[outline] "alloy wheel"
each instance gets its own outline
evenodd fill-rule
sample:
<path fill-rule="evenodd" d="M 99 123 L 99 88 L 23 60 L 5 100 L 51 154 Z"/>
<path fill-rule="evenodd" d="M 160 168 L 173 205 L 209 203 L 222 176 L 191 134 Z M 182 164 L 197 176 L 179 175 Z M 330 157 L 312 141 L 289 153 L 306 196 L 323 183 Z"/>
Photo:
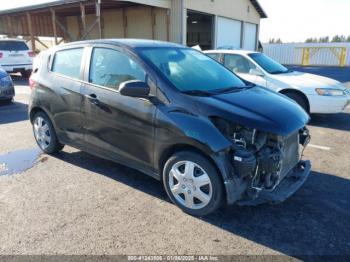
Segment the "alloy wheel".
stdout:
<path fill-rule="evenodd" d="M 50 145 L 51 141 L 51 136 L 50 129 L 48 124 L 43 117 L 39 116 L 34 120 L 34 134 L 37 141 L 41 149 L 44 150 Z"/>

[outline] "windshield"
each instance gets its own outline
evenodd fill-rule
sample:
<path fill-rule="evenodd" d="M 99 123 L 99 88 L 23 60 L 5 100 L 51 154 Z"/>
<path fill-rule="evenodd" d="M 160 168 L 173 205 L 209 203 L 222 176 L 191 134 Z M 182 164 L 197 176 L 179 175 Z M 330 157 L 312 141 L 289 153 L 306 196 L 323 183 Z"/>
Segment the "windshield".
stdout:
<path fill-rule="evenodd" d="M 29 49 L 25 42 L 19 41 L 0 41 L 0 50 L 3 51 L 25 51 Z"/>
<path fill-rule="evenodd" d="M 290 72 L 290 70 L 285 67 L 272 59 L 269 57 L 261 53 L 253 53 L 248 55 L 259 65 L 266 71 L 271 74 L 278 74 Z"/>
<path fill-rule="evenodd" d="M 142 57 L 154 66 L 179 90 L 186 93 L 193 93 L 201 94 L 224 91 L 228 91 L 228 89 L 234 89 L 238 90 L 245 87 L 245 83 L 224 67 L 212 59 L 198 51 L 187 48 L 173 48 L 169 47 L 163 48 L 147 48 L 140 51 Z"/>

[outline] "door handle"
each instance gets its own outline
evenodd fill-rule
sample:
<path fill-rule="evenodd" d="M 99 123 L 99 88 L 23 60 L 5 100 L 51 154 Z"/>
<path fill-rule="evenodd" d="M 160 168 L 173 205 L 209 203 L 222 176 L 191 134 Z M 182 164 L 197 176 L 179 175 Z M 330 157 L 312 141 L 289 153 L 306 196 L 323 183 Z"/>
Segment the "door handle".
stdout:
<path fill-rule="evenodd" d="M 90 102 L 91 103 L 95 105 L 99 105 L 99 101 L 96 94 L 86 94 L 85 96 Z"/>

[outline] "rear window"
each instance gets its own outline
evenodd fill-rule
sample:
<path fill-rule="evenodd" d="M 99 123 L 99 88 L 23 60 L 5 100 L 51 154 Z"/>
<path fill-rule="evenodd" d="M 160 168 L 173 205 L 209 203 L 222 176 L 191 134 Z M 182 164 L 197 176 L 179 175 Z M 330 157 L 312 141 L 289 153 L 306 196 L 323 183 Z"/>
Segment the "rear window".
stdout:
<path fill-rule="evenodd" d="M 0 50 L 3 51 L 24 51 L 29 50 L 29 49 L 25 42 L 19 41 L 0 41 Z"/>
<path fill-rule="evenodd" d="M 80 72 L 81 64 L 83 53 L 83 48 L 74 48 L 76 49 L 71 49 L 63 50 L 56 52 L 52 66 L 52 72 L 58 73 L 66 76 L 78 79 L 80 78 Z"/>

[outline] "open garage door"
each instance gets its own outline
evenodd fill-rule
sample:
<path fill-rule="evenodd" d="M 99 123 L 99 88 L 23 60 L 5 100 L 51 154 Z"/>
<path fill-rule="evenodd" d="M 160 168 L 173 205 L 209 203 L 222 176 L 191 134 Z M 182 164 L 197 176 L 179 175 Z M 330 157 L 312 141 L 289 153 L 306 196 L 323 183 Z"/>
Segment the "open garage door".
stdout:
<path fill-rule="evenodd" d="M 213 48 L 213 32 L 214 16 L 202 13 L 191 11 L 187 11 L 187 45 L 191 47 L 194 46 L 199 45 L 202 50 L 208 50 Z"/>
<path fill-rule="evenodd" d="M 247 50 L 251 50 L 255 51 L 256 50 L 257 40 L 257 25 L 255 24 L 249 23 L 245 23 L 244 26 L 244 36 L 243 45 L 243 49 Z"/>
<path fill-rule="evenodd" d="M 217 29 L 216 46 L 218 48 L 224 48 L 222 47 L 230 48 L 234 48 L 239 49 L 241 46 L 241 37 L 242 23 L 239 21 L 222 17 L 218 17 L 217 20 L 217 26 L 216 31 Z"/>

